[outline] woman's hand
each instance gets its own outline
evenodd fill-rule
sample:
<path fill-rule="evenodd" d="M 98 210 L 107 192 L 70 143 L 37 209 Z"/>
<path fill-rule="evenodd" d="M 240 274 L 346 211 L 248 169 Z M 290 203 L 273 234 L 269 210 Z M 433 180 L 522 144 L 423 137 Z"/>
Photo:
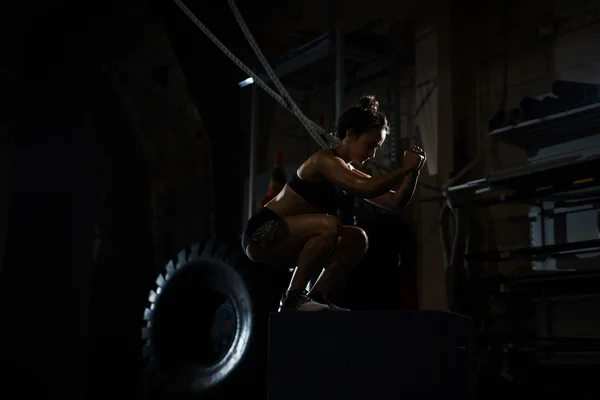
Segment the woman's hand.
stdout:
<path fill-rule="evenodd" d="M 406 151 L 404 154 L 403 163 L 403 167 L 410 172 L 414 172 L 418 170 L 423 161 L 423 157 L 417 153 L 413 151 Z"/>
<path fill-rule="evenodd" d="M 404 152 L 405 157 L 408 152 L 410 152 L 415 153 L 421 156 L 422 158 L 420 163 L 417 169 L 418 172 L 422 169 L 426 162 L 427 158 L 426 152 L 421 148 L 420 147 L 415 145 L 410 149 Z"/>

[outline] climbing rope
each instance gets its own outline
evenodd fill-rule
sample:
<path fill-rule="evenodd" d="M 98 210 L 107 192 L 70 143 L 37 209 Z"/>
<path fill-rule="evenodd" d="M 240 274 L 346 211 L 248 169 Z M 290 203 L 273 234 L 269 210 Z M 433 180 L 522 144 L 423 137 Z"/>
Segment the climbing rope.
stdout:
<path fill-rule="evenodd" d="M 298 118 L 305 121 L 311 128 L 312 132 L 322 135 L 325 134 L 325 130 L 323 129 L 313 121 L 307 118 L 301 111 L 285 88 L 268 62 L 266 58 L 260 49 L 244 20 L 236 5 L 234 0 L 229 0 L 230 7 L 246 39 L 263 67 L 283 98 L 287 101 L 289 106 Z M 315 138 L 315 140 L 320 141 Z"/>
<path fill-rule="evenodd" d="M 268 63 L 250 32 L 234 2 L 229 2 L 236 19 L 250 45 L 276 87 L 280 91 L 281 95 L 277 93 L 266 83 L 250 68 L 246 65 L 217 38 L 189 9 L 181 0 L 173 0 L 177 5 L 204 34 L 232 61 L 245 73 L 253 78 L 254 82 L 286 109 L 296 116 L 314 140 L 323 148 L 328 147 L 327 142 L 324 137 L 327 133 L 324 129 L 304 115 L 285 89 Z"/>

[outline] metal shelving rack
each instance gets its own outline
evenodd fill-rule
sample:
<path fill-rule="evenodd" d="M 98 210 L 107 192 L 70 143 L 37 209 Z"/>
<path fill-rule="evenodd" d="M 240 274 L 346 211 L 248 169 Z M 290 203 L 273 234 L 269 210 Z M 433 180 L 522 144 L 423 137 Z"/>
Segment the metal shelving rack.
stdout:
<path fill-rule="evenodd" d="M 497 138 L 502 141 L 523 149 L 535 149 L 569 141 L 578 138 L 588 137 L 599 133 L 600 121 L 600 102 L 581 106 L 543 117 L 525 121 L 493 130 L 490 135 Z"/>
<path fill-rule="evenodd" d="M 554 305 L 562 301 L 600 297 L 600 261 L 591 260 L 585 270 L 575 271 L 539 271 L 511 276 L 501 275 L 483 278 L 467 279 L 459 283 L 460 290 L 471 298 L 483 295 L 490 295 L 514 304 L 520 302 L 530 311 L 538 313 L 538 325 L 541 319 L 543 327 L 538 326 L 534 332 L 501 334 L 497 332 L 488 332 L 484 334 L 488 339 L 502 344 L 504 353 L 522 353 L 535 354 L 539 364 L 555 362 L 560 364 L 567 353 L 575 356 L 569 357 L 569 362 L 585 359 L 587 363 L 600 364 L 600 323 L 597 337 L 577 338 L 558 337 L 554 333 L 551 315 Z M 493 172 L 482 178 L 449 187 L 448 192 L 454 207 L 487 207 L 501 204 L 514 203 L 527 204 L 533 206 L 549 201 L 553 202 L 555 209 L 546 212 L 570 213 L 575 206 L 590 205 L 600 205 L 600 152 L 589 151 L 583 148 L 568 155 L 553 157 L 524 165 Z M 527 151 L 531 161 L 540 149 L 563 144 L 600 134 L 600 103 L 595 103 L 534 120 L 524 122 L 492 131 L 490 135 Z M 475 265 L 486 262 L 501 262 L 515 260 L 542 260 L 548 257 L 566 259 L 585 253 L 600 253 L 600 237 L 599 239 L 521 248 L 497 249 L 465 254 L 465 260 L 471 268 Z"/>

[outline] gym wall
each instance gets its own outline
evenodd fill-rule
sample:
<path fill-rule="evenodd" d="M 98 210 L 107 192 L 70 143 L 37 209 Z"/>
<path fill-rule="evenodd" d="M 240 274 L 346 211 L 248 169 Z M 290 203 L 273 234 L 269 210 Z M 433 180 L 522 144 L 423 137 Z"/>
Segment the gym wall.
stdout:
<path fill-rule="evenodd" d="M 518 107 L 521 97 L 550 93 L 554 79 L 569 79 L 586 82 L 598 82 L 596 53 L 590 50 L 593 43 L 597 43 L 598 29 L 594 20 L 600 1 L 581 1 L 576 3 L 555 1 L 552 8 L 544 1 L 512 2 L 506 23 L 503 2 L 485 1 L 476 8 L 460 9 L 458 5 L 452 7 L 445 1 L 432 0 L 423 4 L 423 8 L 438 9 L 438 15 L 424 15 L 416 21 L 417 84 L 437 75 L 437 92 L 431 97 L 427 106 L 434 120 L 430 125 L 438 124 L 435 132 L 425 134 L 438 139 L 425 146 L 430 153 L 439 149 L 436 179 L 425 175 L 422 181 L 436 185 L 443 183 L 450 173 L 459 169 L 456 158 L 466 142 L 467 160 L 474 160 L 481 149 L 488 149 L 492 145 L 486 123 L 501 106 L 506 86 L 506 108 Z M 527 219 L 528 207 L 507 205 L 477 210 L 475 219 L 481 222 L 476 226 L 478 242 L 474 245 L 483 248 L 530 245 L 529 223 Z M 436 231 L 438 204 L 421 204 L 419 208 L 419 227 L 422 276 L 421 283 L 421 305 L 425 308 L 444 307 L 442 257 L 438 239 L 430 233 Z M 526 162 L 525 151 L 498 142 L 484 162 L 463 177 L 464 181 L 481 177 L 493 170 Z M 482 265 L 482 274 L 530 268 L 529 263 L 510 263 Z M 421 187 L 417 196 L 428 196 L 432 193 Z M 428 126 L 417 117 L 417 127 Z M 467 129 L 467 140 L 459 138 Z M 451 21 L 444 21 L 446 15 L 452 15 Z"/>
<path fill-rule="evenodd" d="M 187 83 L 161 22 L 142 9 L 135 11 L 135 22 L 144 26 L 145 38 L 138 46 L 133 46 L 128 56 L 110 64 L 111 81 L 141 149 L 149 170 L 150 201 L 152 213 L 152 226 L 156 267 L 161 268 L 168 258 L 194 241 L 210 232 L 210 217 L 213 204 L 211 146 L 210 139 L 194 103 L 189 94 Z"/>

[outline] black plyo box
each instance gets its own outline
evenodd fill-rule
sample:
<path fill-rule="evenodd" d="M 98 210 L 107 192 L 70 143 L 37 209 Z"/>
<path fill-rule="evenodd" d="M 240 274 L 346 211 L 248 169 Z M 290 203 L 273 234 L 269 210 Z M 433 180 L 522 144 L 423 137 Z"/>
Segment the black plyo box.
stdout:
<path fill-rule="evenodd" d="M 420 312 L 384 312 L 274 313 L 270 315 L 268 400 L 319 400 L 448 399 L 473 399 L 476 384 L 475 327 L 473 319 L 457 314 L 438 311 Z"/>

